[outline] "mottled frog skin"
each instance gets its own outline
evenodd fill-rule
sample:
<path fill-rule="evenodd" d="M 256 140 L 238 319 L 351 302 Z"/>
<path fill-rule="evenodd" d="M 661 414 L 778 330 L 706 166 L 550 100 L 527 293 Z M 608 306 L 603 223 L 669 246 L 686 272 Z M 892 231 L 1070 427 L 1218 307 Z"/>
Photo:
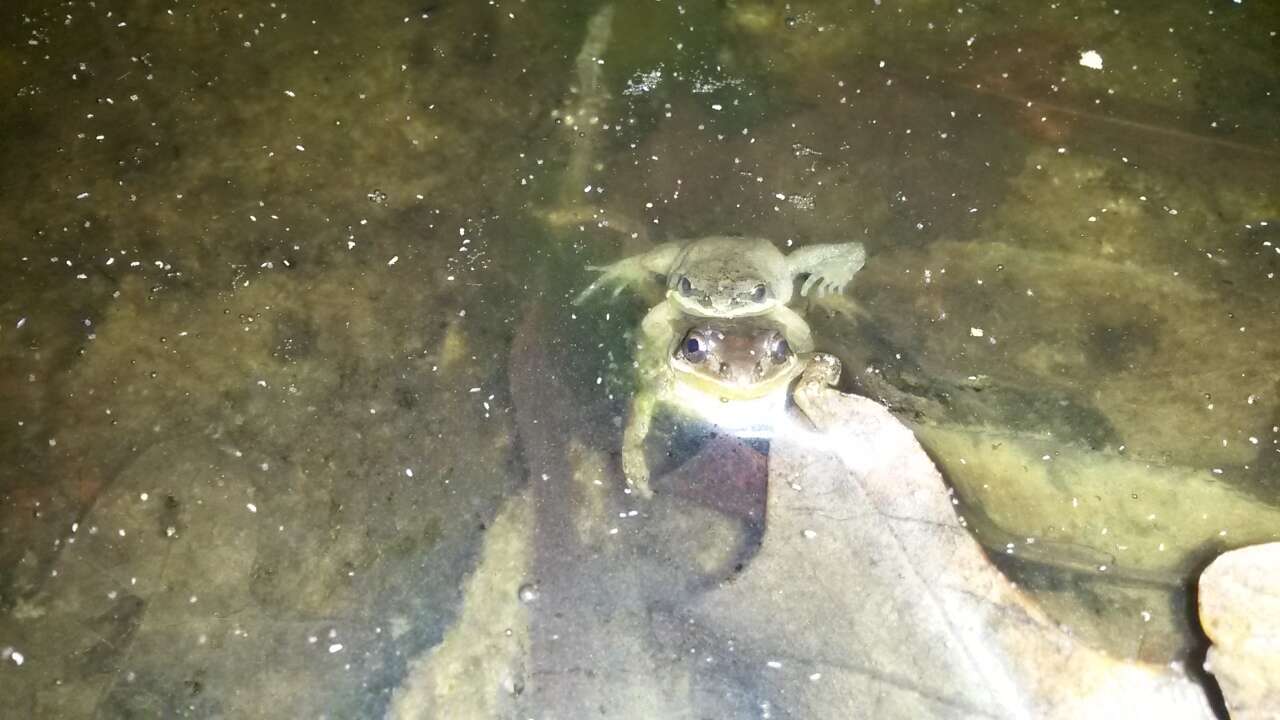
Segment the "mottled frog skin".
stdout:
<path fill-rule="evenodd" d="M 579 304 L 601 288 L 612 287 L 615 297 L 623 289 L 663 275 L 667 281 L 666 299 L 652 310 L 656 315 L 645 320 L 645 334 L 652 338 L 675 311 L 695 317 L 732 319 L 767 315 L 784 328 L 784 335 L 801 353 L 813 349 L 807 323 L 787 305 L 794 296 L 796 278 L 805 277 L 799 291 L 801 296 L 842 293 L 865 262 L 865 249 L 859 242 L 807 246 L 784 255 L 769 239 L 751 237 L 713 236 L 690 241 L 665 243 L 653 249 L 602 267 L 591 267 L 603 273 L 574 300 Z"/>
<path fill-rule="evenodd" d="M 657 408 L 665 405 L 686 416 L 711 423 L 742 437 L 768 437 L 774 425 L 787 419 L 787 396 L 794 381 L 819 357 L 824 364 L 835 360 L 829 356 L 797 352 L 787 338 L 782 325 L 765 316 L 732 319 L 694 318 L 676 312 L 666 316 L 667 328 L 663 336 L 678 338 L 674 342 L 642 344 L 638 354 L 640 386 L 633 398 L 624 434 L 622 464 L 628 484 L 641 496 L 651 497 L 650 473 L 643 449 Z"/>

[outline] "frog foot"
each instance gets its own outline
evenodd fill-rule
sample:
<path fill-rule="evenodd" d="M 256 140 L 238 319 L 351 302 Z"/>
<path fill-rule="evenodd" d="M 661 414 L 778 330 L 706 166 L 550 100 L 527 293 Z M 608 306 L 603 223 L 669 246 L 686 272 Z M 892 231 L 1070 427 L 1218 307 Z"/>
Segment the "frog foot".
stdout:
<path fill-rule="evenodd" d="M 833 355 L 825 353 L 815 353 L 802 373 L 797 392 L 811 393 L 837 386 L 842 368 L 840 361 Z"/>
<path fill-rule="evenodd" d="M 848 285 L 856 272 L 857 268 L 847 267 L 826 268 L 821 272 L 810 273 L 801 286 L 800 291 L 801 296 L 808 296 L 812 290 L 817 298 L 829 295 L 840 295 Z"/>
<path fill-rule="evenodd" d="M 642 451 L 638 450 L 634 451 L 624 450 L 622 462 L 623 466 L 623 473 L 628 486 L 643 499 L 651 499 L 654 494 L 649 482 L 650 478 L 650 471 L 646 460 Z"/>
<path fill-rule="evenodd" d="M 859 242 L 840 244 L 815 245 L 796 250 L 787 259 L 792 271 L 796 274 L 808 274 L 800 289 L 801 296 L 808 296 L 811 290 L 818 297 L 842 293 L 865 262 L 865 249 Z"/>
<path fill-rule="evenodd" d="M 585 288 L 574 300 L 574 304 L 581 304 L 593 294 L 602 289 L 608 288 L 612 290 L 610 298 L 615 298 L 625 289 L 630 286 L 640 285 L 651 277 L 650 273 L 639 263 L 632 258 L 628 258 L 605 266 L 587 266 L 587 270 L 600 272 L 603 274 Z"/>

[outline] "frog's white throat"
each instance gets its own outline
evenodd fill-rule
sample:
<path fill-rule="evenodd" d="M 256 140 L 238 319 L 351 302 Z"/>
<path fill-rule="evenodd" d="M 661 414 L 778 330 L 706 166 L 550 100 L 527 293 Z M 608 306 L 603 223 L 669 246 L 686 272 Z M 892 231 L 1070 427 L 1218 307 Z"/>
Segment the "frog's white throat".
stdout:
<path fill-rule="evenodd" d="M 709 392 L 705 386 L 677 381 L 674 389 L 677 401 L 686 411 L 734 436 L 753 439 L 773 437 L 779 428 L 790 421 L 787 408 L 788 398 L 788 386 L 784 383 L 774 391 L 758 397 L 749 398 L 729 397 L 723 394 Z"/>

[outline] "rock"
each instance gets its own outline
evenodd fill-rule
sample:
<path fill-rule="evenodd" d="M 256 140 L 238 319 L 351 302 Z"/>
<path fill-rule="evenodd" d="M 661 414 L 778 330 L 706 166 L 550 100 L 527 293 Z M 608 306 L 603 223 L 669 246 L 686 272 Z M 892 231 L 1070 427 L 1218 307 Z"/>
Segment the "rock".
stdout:
<path fill-rule="evenodd" d="M 1274 720 L 1280 717 L 1280 543 L 1270 543 L 1238 549 L 1224 554 L 1212 562 L 1199 579 L 1199 618 L 1212 643 L 1204 667 L 1216 677 L 1223 692 L 1232 720 Z"/>
<path fill-rule="evenodd" d="M 1213 717 L 1202 690 L 1174 668 L 1120 661 L 1087 647 L 1055 625 L 990 563 L 979 545 L 958 520 L 942 478 L 910 431 L 883 407 L 867 399 L 810 386 L 797 391 L 796 402 L 818 429 L 775 439 L 771 452 L 766 537 L 758 555 L 737 579 L 705 597 L 690 613 L 689 624 L 714 635 L 701 639 L 707 646 L 733 646 L 739 674 L 750 674 L 777 717 L 971 718 Z"/>

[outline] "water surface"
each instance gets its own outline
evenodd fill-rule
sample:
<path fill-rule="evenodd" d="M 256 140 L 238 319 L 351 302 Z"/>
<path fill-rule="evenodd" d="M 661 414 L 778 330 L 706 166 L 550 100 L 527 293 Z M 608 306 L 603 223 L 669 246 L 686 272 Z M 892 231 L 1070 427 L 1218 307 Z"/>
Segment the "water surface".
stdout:
<path fill-rule="evenodd" d="M 844 360 L 846 387 L 885 402 L 911 425 L 959 495 L 961 514 L 1004 567 L 1079 636 L 1124 658 L 1194 661 L 1201 647 L 1184 589 L 1216 552 L 1280 535 L 1280 237 L 1278 7 L 1265 3 L 1159 3 L 992 9 L 952 2 L 620 3 L 590 88 L 576 62 L 599 3 L 304 3 L 13 2 L 0 11 L 0 167 L 0 428 L 0 689 L 24 717 L 382 717 L 412 683 L 414 664 L 458 626 L 471 572 L 484 553 L 542 557 L 580 533 L 627 525 L 644 571 L 584 560 L 579 569 L 625 600 L 674 603 L 714 579 L 717 550 L 756 542 L 761 520 L 724 496 L 671 498 L 649 507 L 623 492 L 616 457 L 633 379 L 629 334 L 645 308 L 641 297 L 567 304 L 590 279 L 585 269 L 668 239 L 750 232 L 787 246 L 861 240 L 870 259 L 847 294 L 859 307 L 804 306 L 819 346 Z M 525 540 L 486 543 L 504 501 L 569 475 L 600 480 L 594 497 L 566 485 L 539 498 Z M 601 650 L 601 664 L 656 663 L 622 644 Z M 689 440 L 664 430 L 653 443 L 655 460 Z M 541 567 L 542 588 L 566 583 L 567 562 Z"/>

